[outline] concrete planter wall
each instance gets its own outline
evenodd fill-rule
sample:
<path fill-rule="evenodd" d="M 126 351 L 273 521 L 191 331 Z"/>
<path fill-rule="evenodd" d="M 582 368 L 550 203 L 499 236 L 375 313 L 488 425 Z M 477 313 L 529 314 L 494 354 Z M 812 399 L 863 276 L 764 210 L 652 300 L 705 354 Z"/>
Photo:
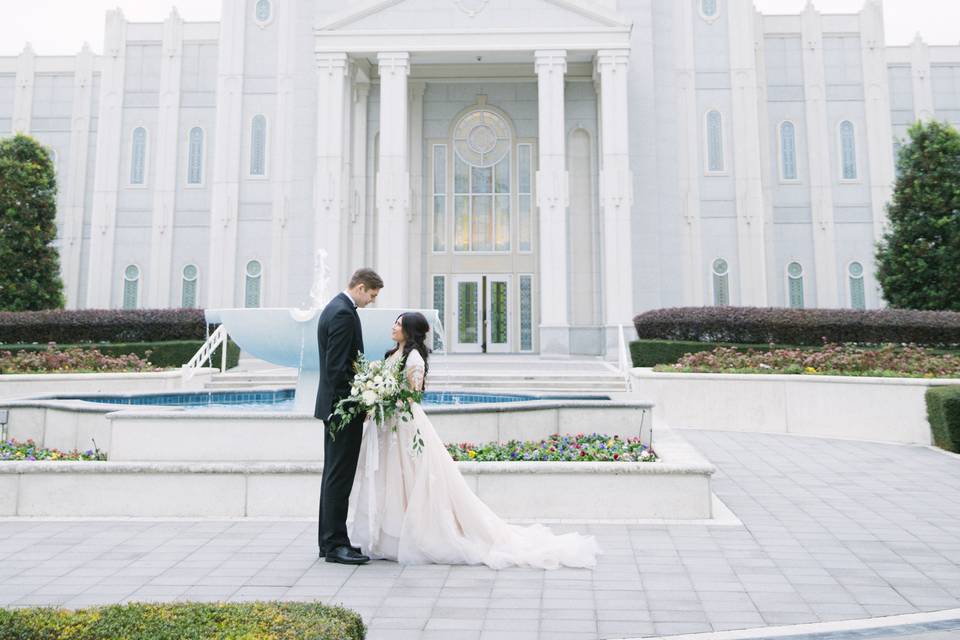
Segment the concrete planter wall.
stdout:
<path fill-rule="evenodd" d="M 63 393 L 67 390 L 72 394 L 105 393 L 109 394 L 140 393 L 202 389 L 210 378 L 218 369 L 203 368 L 197 371 L 191 380 L 185 382 L 180 370 L 153 372 L 121 373 L 33 374 L 10 374 L 0 375 L 0 399 L 32 397 Z"/>
<path fill-rule="evenodd" d="M 926 413 L 924 394 L 929 387 L 950 384 L 960 384 L 959 380 L 796 375 L 660 373 L 647 369 L 634 369 L 635 395 L 657 406 L 658 425 L 707 429 L 785 433 L 914 444 L 931 444 L 931 435 Z"/>
<path fill-rule="evenodd" d="M 314 462 L 272 463 L 8 462 L 0 464 L 0 516 L 57 517 L 316 517 L 322 464 Z M 700 519 L 711 518 L 710 478 L 715 468 L 682 439 L 668 430 L 658 433 L 658 463 L 458 463 L 468 483 L 481 499 L 502 517 L 515 519 L 624 520 L 645 518 Z"/>
<path fill-rule="evenodd" d="M 322 423 L 311 416 L 295 413 L 186 411 L 153 407 L 106 406 L 88 402 L 57 400 L 34 400 L 4 403 L 10 413 L 8 433 L 18 440 L 33 439 L 44 446 L 70 450 L 91 448 L 93 441 L 115 461 L 188 461 L 211 462 L 281 461 L 317 461 L 322 459 L 323 440 Z M 430 407 L 426 409 L 439 433 L 447 442 L 475 442 L 541 439 L 544 435 L 602 429 L 613 435 L 651 437 L 652 407 L 644 402 L 574 401 L 533 401 L 470 406 Z"/>

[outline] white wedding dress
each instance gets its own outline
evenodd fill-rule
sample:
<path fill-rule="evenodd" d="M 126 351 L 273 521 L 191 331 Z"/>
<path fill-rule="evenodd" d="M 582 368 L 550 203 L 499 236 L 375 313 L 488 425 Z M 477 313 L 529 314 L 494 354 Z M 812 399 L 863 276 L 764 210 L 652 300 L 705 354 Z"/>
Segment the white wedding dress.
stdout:
<path fill-rule="evenodd" d="M 397 420 L 380 427 L 370 420 L 365 421 L 358 467 L 350 497 L 347 525 L 351 543 L 373 558 L 395 560 L 404 564 L 484 564 L 496 569 L 512 566 L 543 568 L 594 567 L 599 550 L 595 538 L 574 533 L 556 535 L 542 525 L 518 526 L 505 523 L 471 491 L 421 406 L 413 405 L 413 420 L 405 422 Z M 406 380 L 416 388 L 422 388 L 425 368 L 423 358 L 415 349 L 409 355 L 405 368 Z M 424 444 L 421 452 L 413 451 L 413 438 L 418 427 Z M 401 357 L 397 351 L 391 358 Z"/>

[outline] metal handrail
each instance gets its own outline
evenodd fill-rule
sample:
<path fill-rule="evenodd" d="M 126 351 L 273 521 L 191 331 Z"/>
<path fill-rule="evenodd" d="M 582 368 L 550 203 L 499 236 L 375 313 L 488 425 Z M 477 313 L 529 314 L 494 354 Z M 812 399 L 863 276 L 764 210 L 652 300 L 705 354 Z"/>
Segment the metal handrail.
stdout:
<path fill-rule="evenodd" d="M 221 324 L 209 337 L 187 364 L 182 366 L 182 375 L 184 382 L 192 379 L 198 370 L 203 367 L 204 362 L 209 361 L 212 367 L 212 356 L 216 349 L 223 345 L 224 347 L 221 356 L 221 371 L 225 371 L 227 363 L 227 351 L 226 344 L 228 336 L 225 325 Z"/>

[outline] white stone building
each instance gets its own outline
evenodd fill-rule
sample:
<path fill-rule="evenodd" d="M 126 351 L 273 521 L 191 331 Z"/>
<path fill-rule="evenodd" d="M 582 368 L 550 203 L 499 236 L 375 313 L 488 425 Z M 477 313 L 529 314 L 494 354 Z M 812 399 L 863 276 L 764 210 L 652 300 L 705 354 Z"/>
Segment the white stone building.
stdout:
<path fill-rule="evenodd" d="M 894 175 L 894 148 L 915 119 L 934 118 L 960 123 L 960 47 L 885 47 L 881 1 L 868 0 L 859 14 L 824 15 L 809 6 L 801 15 L 760 16 L 749 0 L 225 0 L 220 23 L 186 23 L 174 12 L 161 24 L 130 23 L 119 11 L 109 12 L 103 52 L 46 58 L 26 47 L 19 56 L 0 58 L 0 135 L 26 131 L 54 150 L 59 182 L 59 242 L 69 307 L 303 306 L 309 297 L 315 251 L 327 250 L 337 283 L 358 265 L 375 266 L 387 281 L 380 306 L 436 307 L 442 312 L 453 351 L 601 353 L 616 341 L 614 328 L 638 311 L 667 306 L 712 304 L 873 308 L 880 305 L 872 258 Z"/>

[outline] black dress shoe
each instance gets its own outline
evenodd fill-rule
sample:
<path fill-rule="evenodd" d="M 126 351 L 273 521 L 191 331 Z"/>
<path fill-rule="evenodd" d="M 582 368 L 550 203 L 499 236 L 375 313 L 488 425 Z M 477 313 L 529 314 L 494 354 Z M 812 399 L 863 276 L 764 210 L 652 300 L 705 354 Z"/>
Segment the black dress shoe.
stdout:
<path fill-rule="evenodd" d="M 358 554 L 362 554 L 361 548 L 356 546 L 349 546 L 350 549 Z M 326 550 L 320 547 L 319 554 L 319 558 L 325 558 L 326 554 Z"/>
<path fill-rule="evenodd" d="M 356 552 L 352 547 L 346 546 L 340 546 L 328 552 L 325 557 L 326 562 L 354 565 L 366 564 L 371 559 L 367 556 Z"/>

